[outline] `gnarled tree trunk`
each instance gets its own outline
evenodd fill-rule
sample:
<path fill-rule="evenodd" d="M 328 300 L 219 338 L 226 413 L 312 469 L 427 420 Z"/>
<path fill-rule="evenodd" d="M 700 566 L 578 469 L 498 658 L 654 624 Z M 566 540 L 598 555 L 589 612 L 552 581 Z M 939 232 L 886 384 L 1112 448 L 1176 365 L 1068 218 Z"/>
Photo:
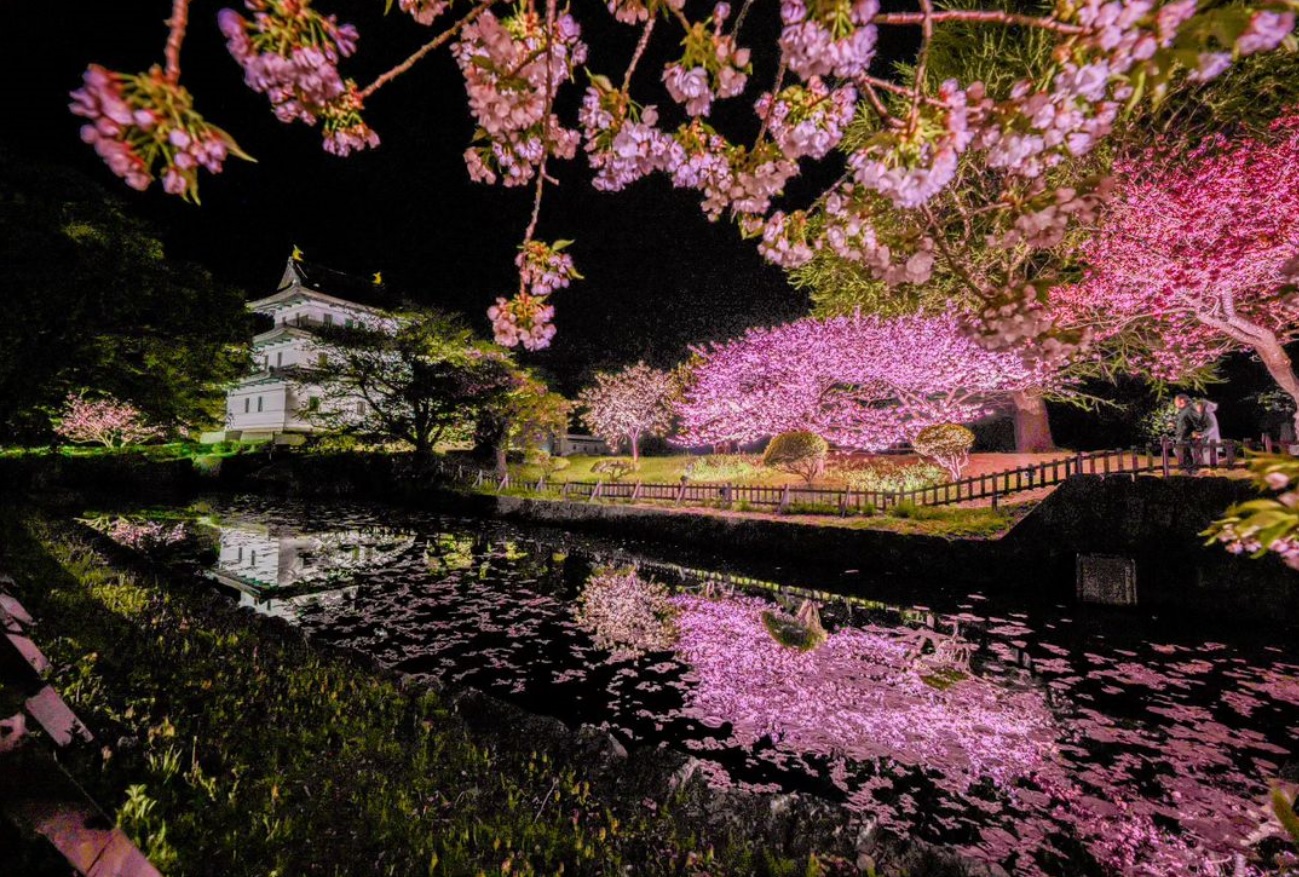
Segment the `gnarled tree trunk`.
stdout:
<path fill-rule="evenodd" d="M 1014 419 L 1016 451 L 1022 453 L 1034 453 L 1052 451 L 1055 447 L 1049 424 L 1048 412 L 1040 390 L 1030 389 L 1013 392 L 1012 399 L 1015 409 Z"/>

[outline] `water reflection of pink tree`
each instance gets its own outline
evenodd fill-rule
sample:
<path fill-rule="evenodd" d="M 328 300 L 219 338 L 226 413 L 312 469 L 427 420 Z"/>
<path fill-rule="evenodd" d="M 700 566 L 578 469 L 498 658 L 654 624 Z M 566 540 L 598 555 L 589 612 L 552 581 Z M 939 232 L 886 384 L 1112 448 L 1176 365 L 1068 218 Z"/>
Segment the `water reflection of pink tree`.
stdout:
<path fill-rule="evenodd" d="M 693 666 L 696 678 L 686 712 L 713 728 L 729 722 L 737 744 L 750 748 L 767 736 L 785 753 L 808 753 L 829 759 L 830 780 L 846 794 L 847 806 L 897 834 L 910 835 L 924 816 L 941 829 L 974 829 L 974 840 L 959 847 L 966 854 L 1011 866 L 1016 874 L 1057 873 L 1049 863 L 1070 860 L 1080 843 L 1101 866 L 1120 874 L 1217 875 L 1245 845 L 1249 788 L 1258 782 L 1232 768 L 1216 732 L 1224 727 L 1208 720 L 1173 726 L 1171 740 L 1145 725 L 1120 723 L 1094 710 L 1080 709 L 1065 722 L 1056 720 L 1041 688 L 993 682 L 968 672 L 969 642 L 938 632 L 873 627 L 837 630 L 817 649 L 801 652 L 774 642 L 760 620 L 769 603 L 751 596 L 722 599 L 676 596 L 679 654 Z M 939 798 L 923 805 L 910 798 L 900 777 L 922 771 L 939 791 Z M 1143 778 L 1151 749 L 1171 748 L 1175 775 Z M 1209 739 L 1176 739 L 1187 727 L 1203 727 Z M 1123 751 L 1103 752 L 1112 743 Z M 1177 823 L 1181 834 L 1165 829 Z"/>

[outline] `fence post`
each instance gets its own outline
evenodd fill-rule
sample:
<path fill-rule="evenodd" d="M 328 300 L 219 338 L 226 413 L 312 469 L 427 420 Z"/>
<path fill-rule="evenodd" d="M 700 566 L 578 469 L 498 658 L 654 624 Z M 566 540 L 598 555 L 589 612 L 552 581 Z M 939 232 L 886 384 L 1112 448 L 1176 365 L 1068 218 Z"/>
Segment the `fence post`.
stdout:
<path fill-rule="evenodd" d="M 561 499 L 566 501 L 568 491 L 570 486 L 570 482 L 565 481 L 562 485 L 561 490 Z"/>
<path fill-rule="evenodd" d="M 500 480 L 497 485 L 496 490 L 499 493 L 508 488 L 509 482 L 509 476 L 507 472 Z"/>
<path fill-rule="evenodd" d="M 785 514 L 789 505 L 789 495 L 790 491 L 788 483 L 783 486 L 781 498 L 778 505 L 778 514 Z"/>
<path fill-rule="evenodd" d="M 723 485 L 722 486 L 720 492 L 723 503 L 729 508 L 732 503 L 732 485 L 728 483 Z"/>
<path fill-rule="evenodd" d="M 590 503 L 594 501 L 599 497 L 602 487 L 602 480 L 598 480 L 593 490 L 589 499 Z"/>
<path fill-rule="evenodd" d="M 1229 470 L 1235 467 L 1236 452 L 1236 444 L 1234 440 L 1229 440 L 1225 443 L 1226 461 L 1226 468 Z"/>
<path fill-rule="evenodd" d="M 641 491 L 642 483 L 641 481 L 637 481 L 633 489 L 630 499 L 631 502 L 635 502 L 639 497 Z"/>
<path fill-rule="evenodd" d="M 683 481 L 679 488 L 675 502 L 678 506 L 682 503 L 684 499 L 686 490 L 686 483 Z"/>
<path fill-rule="evenodd" d="M 1273 453 L 1273 442 L 1270 434 L 1265 433 L 1262 437 L 1264 451 L 1268 454 Z"/>
<path fill-rule="evenodd" d="M 545 483 L 545 479 L 544 475 L 540 476 L 536 485 L 534 489 L 536 493 L 541 493 L 544 491 Z"/>
<path fill-rule="evenodd" d="M 1166 436 L 1161 438 L 1161 467 L 1163 477 L 1167 478 L 1171 476 L 1169 460 L 1169 454 L 1170 440 Z"/>
<path fill-rule="evenodd" d="M 994 483 L 993 491 L 991 495 L 991 507 L 993 511 L 999 510 L 999 493 Z"/>
<path fill-rule="evenodd" d="M 839 502 L 839 515 L 842 517 L 847 515 L 849 490 L 845 489 L 840 493 Z"/>
<path fill-rule="evenodd" d="M 1077 452 L 1075 458 L 1075 466 L 1076 474 L 1080 475 L 1084 474 L 1083 469 L 1083 463 L 1084 457 L 1082 452 Z"/>
<path fill-rule="evenodd" d="M 480 468 L 479 470 L 477 470 L 475 479 L 473 485 L 475 487 L 481 486 L 483 479 L 483 472 Z"/>

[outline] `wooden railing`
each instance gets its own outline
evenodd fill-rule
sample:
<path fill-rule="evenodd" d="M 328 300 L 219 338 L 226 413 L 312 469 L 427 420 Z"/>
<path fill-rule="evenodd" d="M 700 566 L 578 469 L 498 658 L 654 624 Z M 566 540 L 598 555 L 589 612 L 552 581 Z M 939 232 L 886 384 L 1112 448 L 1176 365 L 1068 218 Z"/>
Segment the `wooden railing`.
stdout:
<path fill-rule="evenodd" d="M 874 491 L 796 486 L 760 486 L 725 483 L 693 483 L 667 484 L 615 480 L 547 482 L 544 477 L 528 483 L 477 468 L 447 463 L 439 464 L 439 472 L 456 482 L 499 492 L 514 489 L 530 494 L 572 501 L 619 500 L 766 509 L 782 513 L 856 513 L 887 510 L 903 504 L 937 506 L 987 500 L 995 509 L 1006 496 L 1056 485 L 1075 475 L 1130 476 L 1153 474 L 1171 477 L 1202 469 L 1227 470 L 1243 466 L 1242 449 L 1249 445 L 1231 441 L 1177 444 L 1166 438 L 1160 445 L 1139 449 L 1080 452 L 1074 455 L 908 491 Z"/>

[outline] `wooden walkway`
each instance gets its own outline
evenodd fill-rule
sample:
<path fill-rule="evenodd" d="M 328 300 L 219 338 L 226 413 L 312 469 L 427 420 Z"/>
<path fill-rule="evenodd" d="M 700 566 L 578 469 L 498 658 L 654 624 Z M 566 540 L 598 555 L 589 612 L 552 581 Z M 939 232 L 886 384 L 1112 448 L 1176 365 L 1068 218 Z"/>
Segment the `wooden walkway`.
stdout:
<path fill-rule="evenodd" d="M 906 504 L 918 506 L 990 506 L 994 508 L 1010 497 L 1029 499 L 1077 475 L 1119 476 L 1154 475 L 1170 477 L 1202 470 L 1222 472 L 1243 467 L 1246 444 L 1233 441 L 1176 444 L 1169 440 L 1152 447 L 1076 453 L 995 472 L 986 472 L 950 482 L 909 491 L 867 491 L 787 485 L 774 487 L 728 483 L 690 483 L 670 484 L 615 480 L 599 481 L 520 482 L 479 468 L 441 462 L 437 470 L 454 483 L 498 493 L 509 492 L 574 502 L 621 501 L 773 511 L 783 514 L 842 514 L 880 512 Z"/>

